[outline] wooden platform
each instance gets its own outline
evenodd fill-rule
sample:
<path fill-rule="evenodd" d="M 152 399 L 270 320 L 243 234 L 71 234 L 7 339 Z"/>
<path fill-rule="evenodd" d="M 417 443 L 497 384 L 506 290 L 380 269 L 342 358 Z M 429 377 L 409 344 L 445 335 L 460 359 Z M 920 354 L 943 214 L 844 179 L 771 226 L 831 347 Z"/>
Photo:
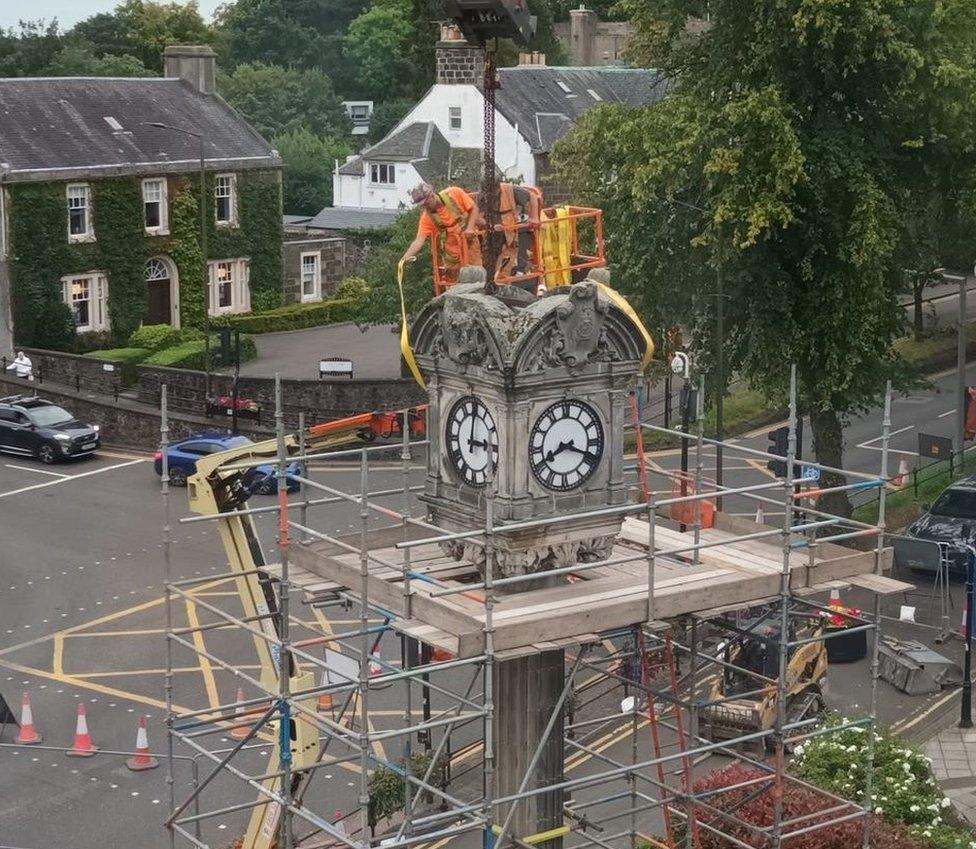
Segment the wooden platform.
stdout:
<path fill-rule="evenodd" d="M 581 573 L 578 581 L 497 598 L 493 617 L 495 651 L 516 653 L 543 644 L 590 641 L 596 634 L 649 620 L 647 551 L 648 525 L 643 520 L 627 519 L 613 551 L 613 558 L 637 557 L 636 562 L 596 568 Z M 466 658 L 483 652 L 484 609 L 482 592 L 477 589 L 435 599 L 431 592 L 480 580 L 473 565 L 446 557 L 436 543 L 414 548 L 410 556 L 411 581 L 408 613 L 403 583 L 403 552 L 394 547 L 404 536 L 400 526 L 372 531 L 369 542 L 370 560 L 367 589 L 370 606 L 387 612 L 397 630 Z M 666 619 L 729 605 L 745 606 L 779 593 L 783 554 L 779 537 L 733 543 L 734 536 L 771 528 L 717 514 L 715 528 L 703 531 L 700 540 L 722 544 L 699 550 L 699 563 L 692 563 L 692 553 L 656 556 L 652 618 Z M 828 543 L 816 546 L 813 559 L 805 548 L 790 553 L 791 587 L 800 594 L 842 580 L 882 592 L 896 592 L 895 583 L 873 575 L 876 555 Z M 317 542 L 291 547 L 292 578 L 310 594 L 344 592 L 358 599 L 361 589 L 360 556 L 335 544 Z M 667 551 L 693 545 L 693 533 L 682 533 L 662 521 L 655 525 L 655 550 Z M 883 570 L 890 570 L 890 549 L 885 554 Z M 358 537 L 350 537 L 348 543 L 358 545 Z"/>

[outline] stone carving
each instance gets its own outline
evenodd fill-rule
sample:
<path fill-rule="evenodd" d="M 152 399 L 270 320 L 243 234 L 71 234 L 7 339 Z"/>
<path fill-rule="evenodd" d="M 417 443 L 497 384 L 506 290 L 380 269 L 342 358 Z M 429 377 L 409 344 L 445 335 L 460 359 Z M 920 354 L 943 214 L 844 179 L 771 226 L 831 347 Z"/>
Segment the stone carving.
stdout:
<path fill-rule="evenodd" d="M 486 333 L 473 306 L 463 299 L 450 299 L 445 301 L 440 317 L 440 335 L 435 345 L 435 355 L 443 354 L 461 366 L 482 365 L 488 368 L 498 367 L 489 345 Z"/>

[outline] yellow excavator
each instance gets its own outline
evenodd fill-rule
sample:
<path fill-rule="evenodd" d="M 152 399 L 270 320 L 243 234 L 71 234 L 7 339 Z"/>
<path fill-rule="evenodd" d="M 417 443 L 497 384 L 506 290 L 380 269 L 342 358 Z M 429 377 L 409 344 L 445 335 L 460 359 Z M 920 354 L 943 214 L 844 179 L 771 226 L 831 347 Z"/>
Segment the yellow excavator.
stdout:
<path fill-rule="evenodd" d="M 777 708 L 777 680 L 779 676 L 781 622 L 778 605 L 741 620 L 739 625 L 728 624 L 730 636 L 719 643 L 723 661 L 738 668 L 727 666 L 712 684 L 700 716 L 701 727 L 705 736 L 716 742 L 772 729 L 775 723 Z M 823 621 L 820 617 L 800 616 L 790 613 L 787 638 L 790 642 L 810 640 L 790 647 L 786 671 L 785 693 L 787 700 L 786 722 L 791 723 L 814 718 L 823 712 L 828 660 L 824 639 L 815 639 L 823 634 Z"/>

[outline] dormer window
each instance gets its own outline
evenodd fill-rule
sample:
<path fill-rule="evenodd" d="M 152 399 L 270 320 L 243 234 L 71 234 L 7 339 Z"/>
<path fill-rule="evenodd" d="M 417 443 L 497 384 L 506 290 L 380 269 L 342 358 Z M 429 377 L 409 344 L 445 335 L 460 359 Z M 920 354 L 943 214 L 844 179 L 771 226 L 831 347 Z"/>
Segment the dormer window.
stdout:
<path fill-rule="evenodd" d="M 381 185 L 395 185 L 395 166 L 391 163 L 370 163 L 370 171 L 371 183 Z"/>

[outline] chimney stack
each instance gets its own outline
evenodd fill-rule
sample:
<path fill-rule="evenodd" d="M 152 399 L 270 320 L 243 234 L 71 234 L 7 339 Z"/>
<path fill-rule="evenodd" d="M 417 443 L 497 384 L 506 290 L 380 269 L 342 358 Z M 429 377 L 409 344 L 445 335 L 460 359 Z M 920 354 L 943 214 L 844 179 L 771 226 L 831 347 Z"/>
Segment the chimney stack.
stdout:
<path fill-rule="evenodd" d="M 449 22 L 440 24 L 440 38 L 436 46 L 436 84 L 466 84 L 479 86 L 483 83 L 484 52 L 482 48 L 468 43 L 456 24 Z"/>
<path fill-rule="evenodd" d="M 529 66 L 546 67 L 546 54 L 543 52 L 533 51 L 535 52 L 525 52 L 519 54 L 519 66 Z"/>
<path fill-rule="evenodd" d="M 216 54 L 209 45 L 170 45 L 164 49 L 164 78 L 179 78 L 185 80 L 202 94 L 211 95 L 216 92 Z"/>
<path fill-rule="evenodd" d="M 580 7 L 570 11 L 570 43 L 571 65 L 588 67 L 595 64 L 594 50 L 596 37 L 598 19 L 595 12 L 588 9 L 581 3 Z"/>

